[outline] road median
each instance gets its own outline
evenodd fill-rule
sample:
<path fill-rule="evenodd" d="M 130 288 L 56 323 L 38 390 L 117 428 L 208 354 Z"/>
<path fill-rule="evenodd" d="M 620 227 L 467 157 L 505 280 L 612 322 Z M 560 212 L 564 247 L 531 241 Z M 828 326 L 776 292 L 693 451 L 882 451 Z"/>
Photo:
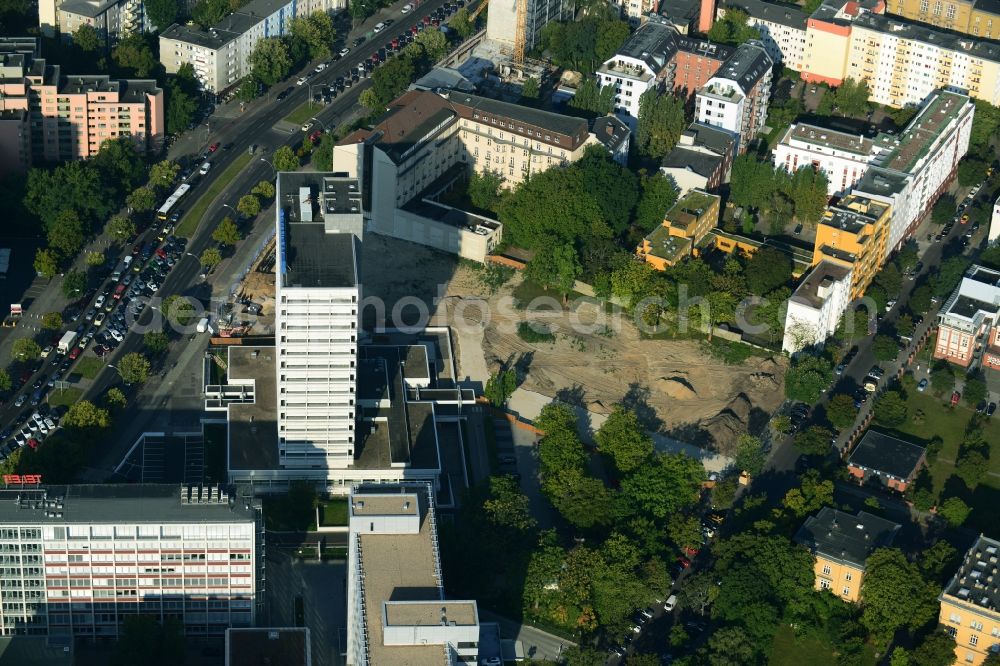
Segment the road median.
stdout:
<path fill-rule="evenodd" d="M 175 231 L 175 235 L 191 238 L 197 230 L 202 218 L 209 207 L 222 192 L 250 162 L 254 157 L 248 153 L 242 153 L 236 157 L 232 164 L 228 166 L 222 174 L 210 185 L 208 189 L 182 218 Z"/>

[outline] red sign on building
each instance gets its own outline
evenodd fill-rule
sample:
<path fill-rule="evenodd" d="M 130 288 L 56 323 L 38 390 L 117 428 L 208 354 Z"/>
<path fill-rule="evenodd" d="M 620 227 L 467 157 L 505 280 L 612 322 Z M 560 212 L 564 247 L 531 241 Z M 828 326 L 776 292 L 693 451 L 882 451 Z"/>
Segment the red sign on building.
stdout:
<path fill-rule="evenodd" d="M 38 474 L 3 474 L 3 480 L 6 485 L 41 485 L 42 475 Z"/>

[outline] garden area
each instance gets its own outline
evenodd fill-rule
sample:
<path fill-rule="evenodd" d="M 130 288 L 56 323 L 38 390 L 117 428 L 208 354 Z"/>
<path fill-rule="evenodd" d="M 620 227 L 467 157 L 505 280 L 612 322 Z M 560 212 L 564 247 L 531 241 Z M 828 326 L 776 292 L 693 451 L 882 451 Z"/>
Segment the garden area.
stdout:
<path fill-rule="evenodd" d="M 799 636 L 792 627 L 786 624 L 781 626 L 775 634 L 769 663 L 773 666 L 799 666 L 805 663 L 814 666 L 838 666 L 836 643 L 828 636 L 816 631 Z M 859 662 L 859 666 L 874 666 L 876 662 L 875 652 L 872 646 L 866 643 Z"/>

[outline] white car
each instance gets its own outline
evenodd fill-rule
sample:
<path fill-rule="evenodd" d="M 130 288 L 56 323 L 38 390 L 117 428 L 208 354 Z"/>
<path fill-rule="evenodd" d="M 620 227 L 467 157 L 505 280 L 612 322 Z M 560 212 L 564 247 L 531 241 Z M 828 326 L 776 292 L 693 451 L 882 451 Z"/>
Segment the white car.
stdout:
<path fill-rule="evenodd" d="M 121 332 L 116 329 L 110 329 L 109 332 L 110 336 L 115 339 L 119 343 L 123 341 L 124 337 Z"/>
<path fill-rule="evenodd" d="M 91 335 L 87 335 L 79 340 L 78 346 L 82 349 L 85 349 L 91 341 Z"/>
<path fill-rule="evenodd" d="M 412 4 L 408 3 L 401 8 L 401 13 L 404 14 L 408 14 L 413 8 Z"/>
<path fill-rule="evenodd" d="M 199 173 L 202 175 L 207 175 L 211 168 L 211 163 L 207 161 L 200 166 Z"/>
<path fill-rule="evenodd" d="M 305 122 L 301 127 L 301 131 L 304 132 L 308 132 L 313 124 L 310 122 Z"/>
<path fill-rule="evenodd" d="M 48 424 L 43 421 L 38 423 L 38 425 L 40 432 L 47 435 L 50 429 L 48 425 Z"/>
<path fill-rule="evenodd" d="M 296 84 L 298 86 L 304 85 L 307 81 L 309 79 L 305 76 L 302 76 L 297 79 Z"/>
<path fill-rule="evenodd" d="M 20 407 L 25 403 L 27 399 L 27 395 L 26 394 L 22 394 L 17 397 L 17 398 L 14 403 L 16 407 Z"/>
<path fill-rule="evenodd" d="M 380 22 L 373 27 L 373 32 L 377 34 L 384 30 L 386 26 L 384 22 Z"/>
<path fill-rule="evenodd" d="M 340 57 L 343 57 L 350 53 L 350 48 L 344 47 L 339 52 Z"/>
<path fill-rule="evenodd" d="M 48 346 L 47 346 L 41 351 L 40 356 L 43 359 L 47 358 L 52 352 L 54 348 L 50 345 Z"/>
<path fill-rule="evenodd" d="M 50 418 L 46 418 L 44 422 L 47 427 L 48 427 L 49 431 L 54 431 L 57 426 L 54 420 Z"/>
<path fill-rule="evenodd" d="M 95 308 L 99 309 L 105 304 L 106 300 L 106 295 L 102 294 L 97 297 L 95 304 Z"/>
<path fill-rule="evenodd" d="M 314 71 L 315 73 L 319 73 L 326 69 L 327 65 L 325 62 L 321 62 L 315 67 Z"/>

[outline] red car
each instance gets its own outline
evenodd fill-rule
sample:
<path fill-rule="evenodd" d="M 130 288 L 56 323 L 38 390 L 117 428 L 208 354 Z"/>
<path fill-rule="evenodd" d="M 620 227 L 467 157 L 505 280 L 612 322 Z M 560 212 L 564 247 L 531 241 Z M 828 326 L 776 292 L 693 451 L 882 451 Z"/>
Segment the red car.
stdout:
<path fill-rule="evenodd" d="M 691 565 L 691 561 L 687 558 L 682 556 L 677 558 L 677 562 L 681 567 L 683 569 L 688 569 Z"/>
<path fill-rule="evenodd" d="M 950 403 L 952 406 L 956 406 L 959 402 L 961 396 L 960 392 L 956 391 L 954 391 L 951 397 L 951 399 Z"/>
<path fill-rule="evenodd" d="M 36 438 L 31 438 L 27 440 L 27 446 L 28 446 L 32 449 L 37 449 L 39 442 Z"/>
<path fill-rule="evenodd" d="M 79 347 L 74 347 L 70 352 L 68 356 L 70 360 L 75 360 L 79 357 L 83 350 Z"/>
<path fill-rule="evenodd" d="M 217 151 L 220 146 L 220 142 L 214 142 L 208 149 L 209 153 L 213 153 Z"/>
<path fill-rule="evenodd" d="M 695 557 L 699 554 L 700 550 L 696 548 L 692 547 L 686 547 L 682 550 L 684 550 L 685 555 L 691 558 Z"/>
<path fill-rule="evenodd" d="M 309 136 L 309 140 L 314 144 L 318 142 L 322 136 L 323 133 L 322 130 L 317 130 Z"/>

